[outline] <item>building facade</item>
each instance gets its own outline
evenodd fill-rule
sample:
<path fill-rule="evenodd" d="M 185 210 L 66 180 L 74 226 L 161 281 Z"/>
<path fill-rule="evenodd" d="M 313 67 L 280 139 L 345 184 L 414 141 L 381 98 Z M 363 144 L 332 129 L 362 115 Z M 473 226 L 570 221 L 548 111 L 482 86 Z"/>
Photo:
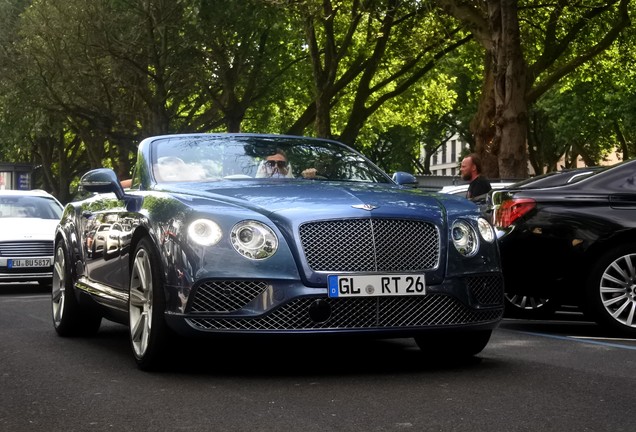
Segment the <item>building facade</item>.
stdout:
<path fill-rule="evenodd" d="M 468 145 L 460 140 L 458 135 L 455 135 L 441 146 L 440 146 L 436 153 L 433 154 L 430 161 L 430 169 L 432 175 L 445 176 L 459 176 L 459 166 L 461 162 L 462 155 L 466 152 L 469 147 Z"/>

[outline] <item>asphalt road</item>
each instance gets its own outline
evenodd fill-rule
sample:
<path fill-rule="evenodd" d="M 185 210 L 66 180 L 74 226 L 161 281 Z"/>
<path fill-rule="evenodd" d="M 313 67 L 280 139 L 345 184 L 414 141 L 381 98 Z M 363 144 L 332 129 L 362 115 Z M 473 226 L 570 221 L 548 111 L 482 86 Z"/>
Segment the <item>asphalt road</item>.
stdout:
<path fill-rule="evenodd" d="M 0 431 L 366 431 L 634 431 L 636 372 L 636 339 L 612 339 L 595 325 L 571 316 L 559 321 L 539 322 L 505 320 L 495 332 L 489 346 L 473 361 L 456 364 L 439 364 L 420 351 L 411 340 L 369 341 L 333 340 L 194 343 L 184 344 L 174 356 L 174 367 L 162 373 L 139 372 L 131 358 L 125 327 L 105 322 L 97 337 L 88 339 L 65 339 L 57 337 L 51 325 L 49 294 L 30 286 L 0 286 Z"/>

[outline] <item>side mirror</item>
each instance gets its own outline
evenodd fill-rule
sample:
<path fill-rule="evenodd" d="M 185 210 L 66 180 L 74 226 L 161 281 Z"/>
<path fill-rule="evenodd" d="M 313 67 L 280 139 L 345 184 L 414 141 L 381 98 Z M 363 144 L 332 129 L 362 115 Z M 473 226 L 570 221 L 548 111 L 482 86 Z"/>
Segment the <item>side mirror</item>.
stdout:
<path fill-rule="evenodd" d="M 108 168 L 98 168 L 100 169 L 95 169 L 88 172 L 83 175 L 80 180 L 80 186 L 86 191 L 94 193 L 115 193 L 117 199 L 121 200 L 125 197 L 125 193 L 114 171 Z"/>
<path fill-rule="evenodd" d="M 394 173 L 392 177 L 393 181 L 399 185 L 416 187 L 418 185 L 418 181 L 416 177 L 412 174 L 405 172 L 399 171 Z"/>

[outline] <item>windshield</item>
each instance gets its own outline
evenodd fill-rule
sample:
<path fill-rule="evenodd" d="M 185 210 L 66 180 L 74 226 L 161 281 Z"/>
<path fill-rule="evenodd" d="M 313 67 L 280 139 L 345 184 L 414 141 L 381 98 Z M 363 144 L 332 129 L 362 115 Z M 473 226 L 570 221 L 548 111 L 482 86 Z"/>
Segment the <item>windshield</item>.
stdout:
<path fill-rule="evenodd" d="M 383 183 L 391 183 L 390 178 L 366 158 L 348 147 L 332 141 L 298 137 L 233 135 L 203 135 L 160 138 L 154 142 L 151 150 L 152 168 L 155 179 L 159 182 L 214 181 L 238 179 L 250 179 L 259 180 L 272 178 L 295 179 L 293 178 L 325 180 Z"/>
<path fill-rule="evenodd" d="M 0 218 L 29 218 L 52 219 L 60 219 L 62 212 L 62 207 L 55 200 L 44 197 L 23 195 L 25 196 L 0 196 Z"/>

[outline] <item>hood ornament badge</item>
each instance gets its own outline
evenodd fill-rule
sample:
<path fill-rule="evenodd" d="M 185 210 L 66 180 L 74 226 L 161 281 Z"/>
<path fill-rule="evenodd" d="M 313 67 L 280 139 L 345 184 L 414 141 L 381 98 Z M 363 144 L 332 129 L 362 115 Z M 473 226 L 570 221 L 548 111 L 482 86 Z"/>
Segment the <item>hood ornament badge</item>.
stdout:
<path fill-rule="evenodd" d="M 369 204 L 358 204 L 356 205 L 352 205 L 353 208 L 365 210 L 370 211 L 375 209 L 379 207 Z"/>

